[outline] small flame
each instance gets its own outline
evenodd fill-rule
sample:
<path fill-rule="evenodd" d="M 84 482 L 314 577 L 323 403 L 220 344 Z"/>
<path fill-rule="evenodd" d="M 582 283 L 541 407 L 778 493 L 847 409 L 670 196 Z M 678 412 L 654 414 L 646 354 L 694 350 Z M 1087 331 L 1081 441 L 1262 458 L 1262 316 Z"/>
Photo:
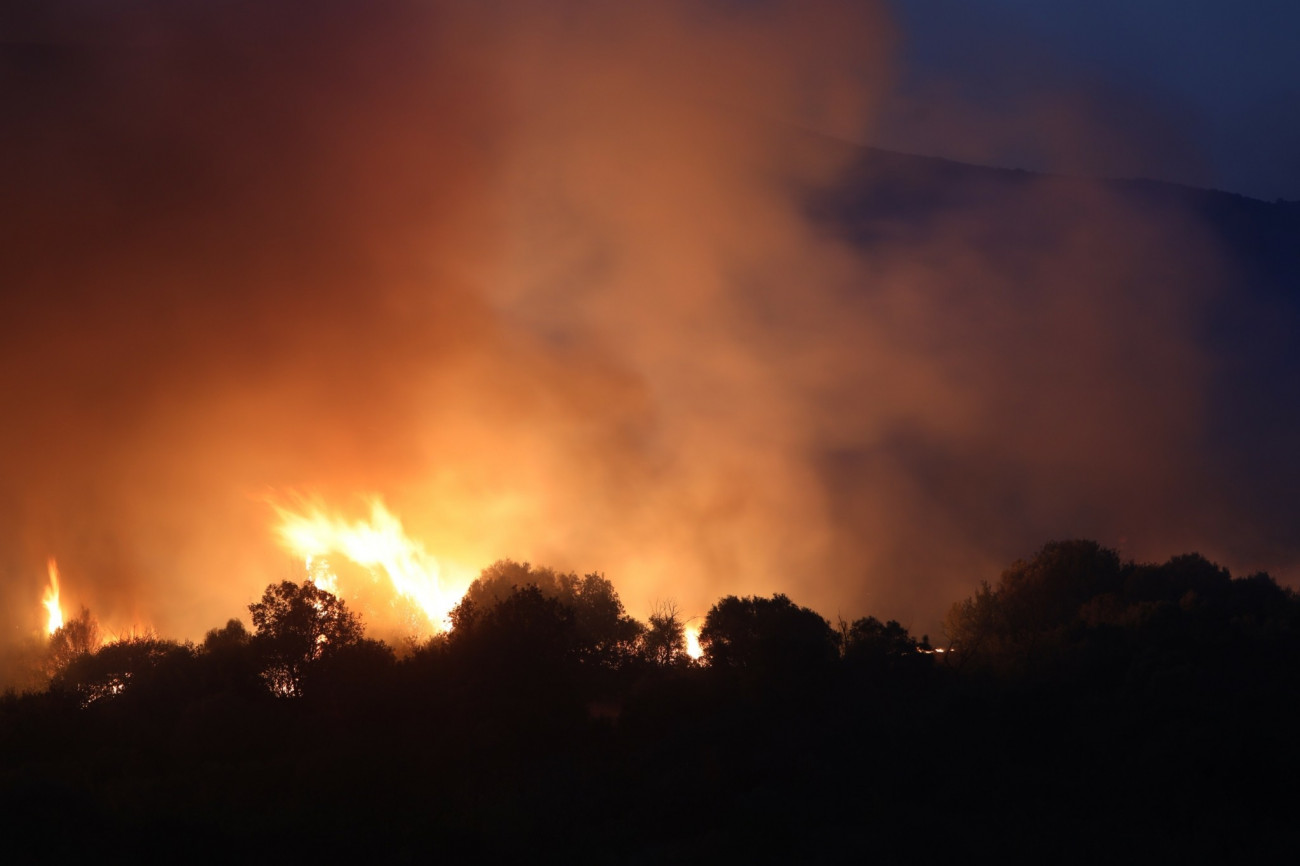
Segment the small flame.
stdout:
<path fill-rule="evenodd" d="M 49 585 L 45 591 L 42 602 L 47 612 L 47 622 L 46 631 L 47 635 L 52 635 L 64 624 L 64 620 L 60 605 L 59 571 L 55 558 L 51 557 L 47 564 L 49 579 Z"/>
<path fill-rule="evenodd" d="M 699 629 L 693 626 L 688 626 L 685 628 L 686 650 L 687 654 L 691 659 L 698 660 L 702 658 L 704 653 L 699 640 Z"/>
<path fill-rule="evenodd" d="M 448 616 L 461 594 L 446 591 L 439 580 L 441 571 L 438 561 L 426 551 L 422 543 L 407 536 L 400 520 L 377 499 L 371 500 L 370 519 L 351 521 L 327 512 L 321 505 L 313 505 L 301 514 L 274 504 L 280 520 L 277 532 L 284 548 L 305 561 L 308 579 L 322 589 L 338 594 L 338 578 L 331 568 L 327 556 L 339 554 L 377 574 L 380 570 L 387 576 L 395 593 L 415 604 L 436 631 L 449 629 Z"/>

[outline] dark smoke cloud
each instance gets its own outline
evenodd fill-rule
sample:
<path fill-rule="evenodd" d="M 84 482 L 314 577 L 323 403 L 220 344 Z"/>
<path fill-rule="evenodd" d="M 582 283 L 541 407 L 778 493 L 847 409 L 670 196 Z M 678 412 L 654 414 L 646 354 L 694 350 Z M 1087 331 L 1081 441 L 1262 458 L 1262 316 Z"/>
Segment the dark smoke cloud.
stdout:
<path fill-rule="evenodd" d="M 86 603 L 109 623 L 147 622 L 166 634 L 193 636 L 233 615 L 289 567 L 272 536 L 266 497 L 298 490 L 359 513 L 359 495 L 380 493 L 430 549 L 467 574 L 501 556 L 609 574 L 637 615 L 665 596 L 700 614 L 721 594 L 784 591 L 831 616 L 877 613 L 931 629 L 948 604 L 1002 564 L 1056 535 L 1092 535 L 1136 555 L 1167 556 L 1234 529 L 1202 498 L 1207 360 L 1196 339 L 1218 264 L 1197 226 L 1138 209 L 1099 189 L 1044 180 L 950 205 L 920 220 L 884 207 L 828 219 L 812 203 L 860 154 L 821 136 L 865 137 L 890 85 L 893 29 L 871 3 L 424 4 L 278 3 L 57 3 L 14 7 L 4 48 L 4 312 L 0 332 L 3 591 L 10 635 L 36 629 L 46 556 L 59 557 L 69 604 Z"/>

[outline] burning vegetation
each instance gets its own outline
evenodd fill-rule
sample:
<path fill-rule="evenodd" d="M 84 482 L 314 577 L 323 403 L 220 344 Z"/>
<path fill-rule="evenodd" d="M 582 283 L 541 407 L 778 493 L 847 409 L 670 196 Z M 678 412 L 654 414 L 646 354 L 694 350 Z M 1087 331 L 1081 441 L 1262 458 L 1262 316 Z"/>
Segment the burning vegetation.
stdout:
<path fill-rule="evenodd" d="M 1297 598 L 1263 573 L 1241 580 L 1196 554 L 1147 565 L 1215 537 L 1212 557 L 1284 568 L 1300 560 L 1296 395 L 1295 209 L 1220 194 L 1004 172 L 861 148 L 886 100 L 896 39 L 884 5 L 868 0 L 603 2 L 332 2 L 158 3 L 20 2 L 0 65 L 5 106 L 0 339 L 0 549 L 6 590 L 0 718 L 0 815 L 48 845 L 35 859 L 195 860 L 212 851 L 268 861 L 488 860 L 781 862 L 926 861 L 936 812 L 965 849 L 1021 836 L 1036 859 L 1114 860 L 1094 828 L 1137 842 L 1134 860 L 1282 859 L 1266 848 L 1293 820 L 1288 797 L 1242 783 L 1243 766 L 1300 771 L 1292 719 L 1300 654 Z M 951 608 L 941 641 L 935 607 L 1043 537 L 1134 538 L 1128 560 L 1096 542 L 1054 542 Z M 276 499 L 269 533 L 256 491 L 322 490 L 320 498 Z M 889 611 L 831 624 L 818 610 Z M 383 491 L 351 511 L 351 491 Z"/>
<path fill-rule="evenodd" d="M 1283 576 L 1296 555 L 1293 442 L 1294 366 L 1294 209 L 1210 193 L 1076 181 L 944 163 L 865 148 L 888 96 L 895 42 L 886 7 L 876 2 L 654 2 L 470 3 L 375 0 L 360 11 L 329 3 L 304 17 L 286 2 L 107 3 L 23 3 L 0 65 L 0 89 L 14 113 L 0 144 L 7 175 L 0 329 L 0 468 L 10 493 L 0 525 L 4 635 L 27 634 L 36 572 L 52 550 L 77 596 L 109 623 L 143 620 L 170 634 L 201 638 L 211 611 L 235 609 L 286 576 L 281 551 L 299 558 L 291 574 L 343 596 L 378 634 L 437 633 L 478 568 L 503 554 L 571 569 L 590 561 L 616 576 L 628 606 L 642 613 L 667 594 L 695 613 L 725 594 L 793 592 L 820 610 L 878 608 L 934 632 L 942 615 L 932 600 L 969 592 L 972 568 L 992 568 L 1043 538 L 1085 533 L 1151 560 L 1226 537 L 1208 556 Z M 291 488 L 321 491 L 321 501 L 281 502 L 284 535 L 268 537 L 248 498 Z M 379 491 L 384 502 L 349 512 L 362 491 Z"/>
<path fill-rule="evenodd" d="M 377 596 L 379 600 L 366 612 L 371 618 L 404 625 L 409 633 L 420 638 L 450 627 L 449 615 L 468 583 L 447 575 L 437 559 L 427 552 L 423 544 L 407 535 L 400 520 L 377 497 L 370 500 L 368 518 L 349 520 L 329 510 L 321 502 L 303 503 L 299 510 L 274 504 L 279 520 L 276 532 L 285 549 L 303 562 L 306 579 L 321 589 L 342 597 Z M 331 557 L 341 558 L 363 569 L 363 580 L 340 587 L 339 571 L 331 566 Z"/>
<path fill-rule="evenodd" d="M 62 626 L 64 622 L 60 601 L 59 578 L 58 568 L 55 560 L 52 556 L 48 561 L 49 584 L 45 592 L 42 604 L 47 614 L 46 633 L 52 635 Z"/>

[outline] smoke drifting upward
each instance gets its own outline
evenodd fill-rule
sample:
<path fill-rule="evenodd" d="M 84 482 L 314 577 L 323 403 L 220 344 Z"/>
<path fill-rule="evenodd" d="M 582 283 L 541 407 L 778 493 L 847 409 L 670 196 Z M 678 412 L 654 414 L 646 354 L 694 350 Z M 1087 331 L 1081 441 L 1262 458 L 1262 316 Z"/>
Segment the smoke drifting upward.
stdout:
<path fill-rule="evenodd" d="M 982 198 L 968 186 L 934 215 L 825 197 L 900 176 L 847 174 L 860 152 L 821 136 L 866 140 L 889 81 L 893 30 L 878 9 L 865 3 L 484 3 L 315 3 L 309 17 L 286 4 L 59 3 L 11 13 L 4 50 L 4 213 L 0 539 L 7 634 L 36 630 L 47 556 L 57 555 L 69 604 L 87 604 L 107 623 L 149 622 L 166 635 L 193 636 L 241 612 L 269 581 L 291 576 L 265 499 L 300 492 L 361 514 L 374 493 L 462 580 L 500 556 L 608 574 L 638 616 L 665 596 L 700 614 L 721 594 L 784 591 L 827 614 L 898 616 L 923 631 L 977 581 L 1051 537 L 1087 535 L 1147 558 L 1208 546 L 1237 526 L 1205 497 L 1207 364 L 1197 330 L 1218 280 L 1213 249 L 1195 226 L 1129 205 L 1096 187 L 1030 179 Z"/>

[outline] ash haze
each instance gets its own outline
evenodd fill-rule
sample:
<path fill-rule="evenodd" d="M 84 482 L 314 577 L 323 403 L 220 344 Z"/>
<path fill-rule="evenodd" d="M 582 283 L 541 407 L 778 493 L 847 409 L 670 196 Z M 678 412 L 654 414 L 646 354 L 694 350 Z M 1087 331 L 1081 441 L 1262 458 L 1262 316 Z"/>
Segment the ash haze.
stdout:
<path fill-rule="evenodd" d="M 700 615 L 721 595 L 783 592 L 829 617 L 874 614 L 933 632 L 950 603 L 1052 537 L 1087 536 L 1150 560 L 1196 549 L 1237 570 L 1266 567 L 1284 581 L 1296 554 L 1295 511 L 1275 490 L 1282 440 L 1265 436 L 1252 463 L 1214 413 L 1228 373 L 1205 328 L 1235 278 L 1214 234 L 1185 211 L 1136 201 L 1104 186 L 1022 176 L 918 218 L 904 205 L 863 210 L 847 200 L 867 142 L 896 77 L 897 26 L 873 3 L 313 3 L 60 2 L 10 4 L 3 21 L 3 315 L 0 319 L 0 557 L 5 633 L 17 638 L 39 630 L 46 558 L 58 558 L 67 610 L 85 603 L 108 625 L 149 624 L 166 636 L 194 637 L 242 612 L 268 582 L 296 576 L 274 537 L 272 499 L 305 495 L 359 516 L 377 494 L 454 577 L 466 579 L 500 556 L 609 576 L 639 618 L 660 598 Z M 1071 147 L 1123 134 L 1076 125 Z"/>

